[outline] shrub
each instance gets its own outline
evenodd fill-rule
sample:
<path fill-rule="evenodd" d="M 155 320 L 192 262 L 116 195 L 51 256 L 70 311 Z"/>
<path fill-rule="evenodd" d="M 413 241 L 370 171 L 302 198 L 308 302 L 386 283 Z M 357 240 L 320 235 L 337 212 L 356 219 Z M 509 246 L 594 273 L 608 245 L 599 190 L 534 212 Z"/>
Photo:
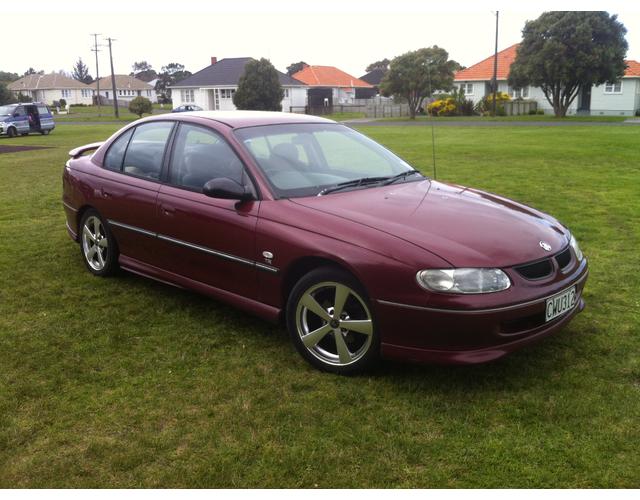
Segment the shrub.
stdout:
<path fill-rule="evenodd" d="M 536 112 L 537 115 L 544 115 L 545 113 L 543 109 L 537 109 Z"/>
<path fill-rule="evenodd" d="M 448 97 L 444 99 L 439 99 L 432 102 L 427 105 L 427 110 L 430 115 L 435 116 L 454 116 L 456 113 L 456 105 L 454 100 L 452 97 Z"/>
<path fill-rule="evenodd" d="M 79 103 L 75 104 L 70 104 L 70 107 L 86 107 L 89 105 L 82 103 Z"/>
<path fill-rule="evenodd" d="M 475 111 L 479 114 L 486 116 L 490 115 L 492 113 L 493 105 L 493 95 L 492 93 L 485 96 L 482 100 L 477 103 L 475 107 Z M 496 92 L 496 114 L 503 117 L 506 113 L 504 108 L 503 103 L 511 100 L 508 94 L 501 92 Z"/>
<path fill-rule="evenodd" d="M 52 106 L 55 108 L 59 108 L 60 106 L 60 102 L 56 100 L 55 99 L 52 103 Z"/>
<path fill-rule="evenodd" d="M 63 98 L 59 100 L 59 104 L 61 108 L 65 108 L 67 104 L 66 100 Z"/>
<path fill-rule="evenodd" d="M 19 92 L 17 98 L 18 102 L 22 103 L 31 102 L 33 100 L 31 96 Z"/>
<path fill-rule="evenodd" d="M 635 111 L 635 116 L 640 117 L 640 109 L 639 109 Z"/>
<path fill-rule="evenodd" d="M 152 104 L 150 100 L 142 96 L 138 96 L 132 100 L 129 104 L 129 111 L 134 114 L 138 115 L 140 118 L 144 114 L 152 114 Z"/>
<path fill-rule="evenodd" d="M 529 115 L 535 115 L 537 114 L 537 110 L 535 109 L 529 109 L 528 114 Z"/>

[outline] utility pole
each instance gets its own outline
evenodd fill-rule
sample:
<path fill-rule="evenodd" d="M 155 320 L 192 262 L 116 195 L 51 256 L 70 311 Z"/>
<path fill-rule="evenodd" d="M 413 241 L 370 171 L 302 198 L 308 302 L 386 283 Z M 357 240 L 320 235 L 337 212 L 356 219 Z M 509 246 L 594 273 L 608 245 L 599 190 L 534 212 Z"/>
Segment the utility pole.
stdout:
<path fill-rule="evenodd" d="M 117 99 L 116 83 L 114 71 L 112 52 L 112 41 L 117 41 L 109 37 L 107 38 L 109 45 L 109 52 L 111 72 L 111 78 L 113 94 L 113 100 L 115 117 L 119 119 L 119 111 Z"/>
<path fill-rule="evenodd" d="M 95 33 L 91 35 L 94 37 L 94 48 L 90 49 L 95 52 L 96 66 L 96 76 L 97 94 L 98 112 L 98 116 L 101 116 L 101 111 L 100 88 L 100 82 L 98 62 L 98 52 L 100 51 L 98 48 L 97 37 L 101 34 Z"/>
<path fill-rule="evenodd" d="M 498 39 L 498 29 L 499 15 L 499 11 L 496 11 L 496 16 L 495 39 L 494 61 L 493 76 L 493 80 L 492 84 L 493 90 L 492 116 L 496 117 L 496 108 L 497 86 L 497 69 Z"/>

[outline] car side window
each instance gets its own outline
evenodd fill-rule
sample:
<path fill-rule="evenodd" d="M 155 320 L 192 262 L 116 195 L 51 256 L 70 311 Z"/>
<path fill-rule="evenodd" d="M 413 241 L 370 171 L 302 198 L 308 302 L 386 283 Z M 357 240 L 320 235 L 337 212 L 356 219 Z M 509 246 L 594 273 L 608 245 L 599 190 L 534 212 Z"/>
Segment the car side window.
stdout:
<path fill-rule="evenodd" d="M 159 179 L 161 172 L 163 159 L 167 141 L 173 127 L 173 122 L 150 122 L 136 127 L 132 137 L 126 150 L 123 165 L 123 172 L 142 177 L 153 179 Z"/>
<path fill-rule="evenodd" d="M 171 184 L 201 191 L 205 183 L 216 178 L 229 178 L 243 185 L 250 185 L 250 181 L 246 175 L 243 164 L 225 140 L 212 130 L 198 126 L 186 124 L 181 124 L 174 143 L 169 178 Z"/>
<path fill-rule="evenodd" d="M 110 170 L 119 171 L 121 170 L 127 146 L 133 133 L 133 129 L 130 129 L 115 140 L 113 144 L 110 147 L 106 154 L 104 162 L 104 167 Z"/>
<path fill-rule="evenodd" d="M 19 106 L 15 109 L 14 114 L 17 117 L 23 117 L 26 115 L 25 112 L 24 108 L 21 106 Z"/>

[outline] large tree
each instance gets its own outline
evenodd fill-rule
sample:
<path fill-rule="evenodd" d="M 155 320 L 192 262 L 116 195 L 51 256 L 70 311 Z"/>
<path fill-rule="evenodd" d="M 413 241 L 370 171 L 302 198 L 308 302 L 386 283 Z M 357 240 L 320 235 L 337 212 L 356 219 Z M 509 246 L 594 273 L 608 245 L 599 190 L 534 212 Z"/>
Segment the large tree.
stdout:
<path fill-rule="evenodd" d="M 257 110 L 278 111 L 282 110 L 281 102 L 284 96 L 284 92 L 279 81 L 278 72 L 268 59 L 262 58 L 259 60 L 252 60 L 247 63 L 243 75 L 239 78 L 238 87 L 233 98 L 233 102 L 238 109 L 249 110 Z"/>
<path fill-rule="evenodd" d="M 3 105 L 12 103 L 16 102 L 16 100 L 12 93 L 8 90 L 6 85 L 2 82 L 0 82 L 0 105 Z"/>
<path fill-rule="evenodd" d="M 170 99 L 171 95 L 171 90 L 169 87 L 182 80 L 190 76 L 193 74 L 185 69 L 185 66 L 179 63 L 172 62 L 161 68 L 161 72 L 158 76 L 158 80 L 156 83 L 156 91 L 161 95 L 163 99 Z"/>
<path fill-rule="evenodd" d="M 44 75 L 44 70 L 42 70 L 36 71 L 33 67 L 29 67 L 29 69 L 22 75 L 23 77 L 26 76 L 30 75 L 39 74 Z"/>
<path fill-rule="evenodd" d="M 402 97 L 408 102 L 411 119 L 415 119 L 416 112 L 420 109 L 425 98 L 431 96 L 434 91 L 447 91 L 453 87 L 454 70 L 458 67 L 458 63 L 448 58 L 447 50 L 434 45 L 433 47 L 420 49 L 403 54 L 393 59 L 380 85 L 381 92 L 385 95 L 394 95 Z"/>
<path fill-rule="evenodd" d="M 523 30 L 523 40 L 518 48 L 516 58 L 510 69 L 509 84 L 514 87 L 523 87 L 529 85 L 540 87 L 551 104 L 557 117 L 563 117 L 583 86 L 588 87 L 618 80 L 624 75 L 626 54 L 628 45 L 625 39 L 626 29 L 617 19 L 616 15 L 611 16 L 605 12 L 570 12 L 545 12 L 536 20 L 527 22 Z"/>
<path fill-rule="evenodd" d="M 88 84 L 92 83 L 93 79 L 89 73 L 89 70 L 87 66 L 80 57 L 79 57 L 73 67 L 72 76 L 75 80 Z"/>
<path fill-rule="evenodd" d="M 389 67 L 390 61 L 389 59 L 385 58 L 384 59 L 372 63 L 368 65 L 365 71 L 368 73 L 377 69 L 382 69 L 383 71 L 387 71 Z"/>
<path fill-rule="evenodd" d="M 0 71 L 0 82 L 5 83 L 10 83 L 19 79 L 21 77 L 16 73 L 1 71 Z"/>
<path fill-rule="evenodd" d="M 306 62 L 302 61 L 294 63 L 286 67 L 287 73 L 290 76 L 300 71 L 305 67 L 309 65 Z"/>
<path fill-rule="evenodd" d="M 147 61 L 138 61 L 140 62 L 135 62 L 132 66 L 133 71 L 130 75 L 135 77 L 143 81 L 148 82 L 158 78 L 158 74 Z"/>

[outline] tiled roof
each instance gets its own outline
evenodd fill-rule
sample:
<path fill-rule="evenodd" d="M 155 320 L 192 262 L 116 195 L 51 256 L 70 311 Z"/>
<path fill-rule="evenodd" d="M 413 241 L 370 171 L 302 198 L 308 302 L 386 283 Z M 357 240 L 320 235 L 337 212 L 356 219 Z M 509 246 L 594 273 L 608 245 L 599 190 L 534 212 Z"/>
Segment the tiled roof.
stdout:
<path fill-rule="evenodd" d="M 640 62 L 633 60 L 626 60 L 627 68 L 625 71 L 625 77 L 640 77 Z"/>
<path fill-rule="evenodd" d="M 478 63 L 457 72 L 455 76 L 455 81 L 492 80 L 493 76 L 494 56 L 492 55 Z M 498 52 L 497 80 L 506 80 L 508 76 L 510 66 L 515 60 L 518 43 Z"/>
<path fill-rule="evenodd" d="M 360 77 L 360 80 L 364 81 L 374 86 L 379 85 L 386 73 L 386 70 L 380 69 L 374 69 L 374 70 Z"/>
<path fill-rule="evenodd" d="M 154 88 L 154 87 L 143 81 L 128 75 L 115 75 L 116 85 L 117 89 L 140 90 L 149 90 Z M 111 75 L 101 78 L 100 79 L 100 90 L 111 90 L 112 88 Z M 94 81 L 90 86 L 95 89 L 97 88 L 97 82 Z"/>
<path fill-rule="evenodd" d="M 350 75 L 343 71 L 331 66 L 307 66 L 292 76 L 310 86 L 335 87 L 348 87 L 371 88 L 372 86 L 366 82 Z"/>
<path fill-rule="evenodd" d="M 494 56 L 492 55 L 482 61 L 463 70 L 459 71 L 455 74 L 455 81 L 488 81 L 493 79 L 493 72 Z M 510 65 L 515 61 L 518 44 L 515 44 L 498 53 L 497 80 L 505 80 L 508 78 Z M 640 77 L 640 62 L 633 60 L 626 60 L 627 68 L 625 72 L 625 77 Z"/>
<path fill-rule="evenodd" d="M 13 91 L 30 90 L 55 89 L 85 89 L 90 87 L 82 82 L 81 82 L 58 73 L 52 73 L 43 75 L 38 74 L 28 75 L 7 85 L 8 89 Z"/>
<path fill-rule="evenodd" d="M 178 82 L 171 86 L 172 88 L 189 87 L 230 86 L 238 85 L 239 79 L 243 75 L 246 64 L 253 59 L 249 57 L 244 57 L 240 58 L 224 58 L 209 66 Z M 278 71 L 279 82 L 283 86 L 303 86 L 303 83 L 285 74 Z"/>

